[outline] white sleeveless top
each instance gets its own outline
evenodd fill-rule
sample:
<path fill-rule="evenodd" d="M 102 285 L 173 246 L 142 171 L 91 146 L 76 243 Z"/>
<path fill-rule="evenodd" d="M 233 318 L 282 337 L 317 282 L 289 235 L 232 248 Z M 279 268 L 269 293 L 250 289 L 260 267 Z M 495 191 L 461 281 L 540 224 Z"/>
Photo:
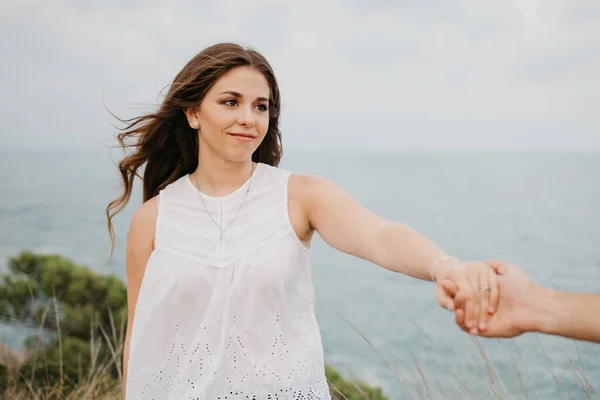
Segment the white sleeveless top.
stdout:
<path fill-rule="evenodd" d="M 293 399 L 318 400 L 331 399 L 325 377 L 322 341 L 314 310 L 314 296 L 310 266 L 310 252 L 298 238 L 290 222 L 287 204 L 289 172 L 264 164 L 258 164 L 251 179 L 231 194 L 221 197 L 201 196 L 216 222 L 226 227 L 240 207 L 246 191 L 250 187 L 245 203 L 220 241 L 218 227 L 206 212 L 196 189 L 186 174 L 159 193 L 155 249 L 148 260 L 136 307 L 130 342 L 126 396 L 127 400 L 147 399 L 258 400 Z"/>

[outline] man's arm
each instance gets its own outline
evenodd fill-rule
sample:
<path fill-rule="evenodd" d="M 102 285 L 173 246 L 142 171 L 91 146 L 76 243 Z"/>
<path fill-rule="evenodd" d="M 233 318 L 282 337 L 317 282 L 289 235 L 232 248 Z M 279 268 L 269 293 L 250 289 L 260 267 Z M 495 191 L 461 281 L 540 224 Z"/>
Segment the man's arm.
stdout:
<path fill-rule="evenodd" d="M 479 336 L 505 338 L 512 338 L 526 332 L 534 332 L 565 337 L 580 340 L 600 343 L 600 294 L 584 293 L 575 293 L 545 288 L 534 283 L 531 279 L 520 267 L 501 261 L 489 261 L 485 262 L 499 274 L 499 303 L 498 308 L 490 320 L 487 329 L 478 333 Z M 451 281 L 445 280 L 440 283 L 449 294 L 455 296 L 461 296 L 460 290 Z M 455 314 L 455 319 L 460 328 L 468 333 L 468 329 L 464 323 L 464 311 L 459 309 Z"/>
<path fill-rule="evenodd" d="M 600 343 L 600 294 L 584 293 L 575 293 L 538 287 L 533 296 L 529 300 L 528 319 L 525 328 L 530 331 L 588 341 Z"/>

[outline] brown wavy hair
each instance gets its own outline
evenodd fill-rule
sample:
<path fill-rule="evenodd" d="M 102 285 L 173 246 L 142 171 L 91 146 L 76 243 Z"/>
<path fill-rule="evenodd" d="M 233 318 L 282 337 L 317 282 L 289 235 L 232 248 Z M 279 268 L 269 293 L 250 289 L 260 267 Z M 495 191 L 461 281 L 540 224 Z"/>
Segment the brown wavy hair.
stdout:
<path fill-rule="evenodd" d="M 108 228 L 111 239 L 111 255 L 114 248 L 115 236 L 112 221 L 113 217 L 125 208 L 131 197 L 135 176 L 143 180 L 143 202 L 157 195 L 166 186 L 196 169 L 198 162 L 198 131 L 189 126 L 184 110 L 199 105 L 209 90 L 222 75 L 237 67 L 247 66 L 261 72 L 270 86 L 269 111 L 269 128 L 263 140 L 252 156 L 253 161 L 278 166 L 282 155 L 281 133 L 279 129 L 280 103 L 280 94 L 278 84 L 271 66 L 263 56 L 255 50 L 232 43 L 219 43 L 206 48 L 190 60 L 177 75 L 169 86 L 169 90 L 157 111 L 126 120 L 118 119 L 126 125 L 116 137 L 121 147 L 128 154 L 117 164 L 123 182 L 123 193 L 108 204 L 106 211 Z M 137 171 L 143 166 L 143 178 Z"/>

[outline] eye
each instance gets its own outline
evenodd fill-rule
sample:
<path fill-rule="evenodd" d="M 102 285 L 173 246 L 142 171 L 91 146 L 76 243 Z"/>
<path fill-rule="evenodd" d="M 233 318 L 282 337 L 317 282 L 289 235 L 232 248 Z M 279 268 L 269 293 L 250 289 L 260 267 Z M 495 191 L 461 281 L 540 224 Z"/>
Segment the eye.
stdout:
<path fill-rule="evenodd" d="M 268 110 L 268 107 L 264 104 L 261 104 L 257 105 L 257 106 L 259 110 L 264 112 Z"/>
<path fill-rule="evenodd" d="M 228 99 L 222 102 L 222 104 L 224 104 L 228 106 L 232 107 L 236 105 L 237 105 L 237 101 L 233 99 Z"/>

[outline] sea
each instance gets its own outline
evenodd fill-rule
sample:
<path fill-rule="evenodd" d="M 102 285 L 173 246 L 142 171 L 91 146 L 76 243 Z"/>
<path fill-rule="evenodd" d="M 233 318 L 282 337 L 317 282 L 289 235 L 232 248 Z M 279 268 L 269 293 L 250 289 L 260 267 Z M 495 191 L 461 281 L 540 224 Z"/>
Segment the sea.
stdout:
<path fill-rule="evenodd" d="M 466 260 L 503 259 L 519 265 L 539 284 L 556 289 L 583 292 L 600 292 L 600 153 L 538 152 L 407 152 L 287 151 L 280 166 L 298 173 L 316 174 L 332 180 L 370 210 L 387 219 L 408 224 L 454 255 Z M 317 235 L 312 254 L 317 316 L 320 324 L 327 363 L 338 369 L 344 376 L 380 386 L 390 399 L 520 399 L 600 398 L 600 345 L 528 332 L 514 339 L 487 339 L 470 337 L 454 324 L 452 314 L 437 305 L 433 284 L 392 272 L 329 247 Z M 110 245 L 105 216 L 106 204 L 119 194 L 120 185 L 116 162 L 121 153 L 102 147 L 86 149 L 0 150 L 0 269 L 5 270 L 7 260 L 25 250 L 60 254 L 102 273 L 114 274 L 125 280 L 124 247 L 130 219 L 142 200 L 138 185 L 129 206 L 115 220 L 117 239 L 114 256 L 109 260 Z M 24 329 L 1 325 L 0 341 L 17 348 L 24 337 Z"/>

